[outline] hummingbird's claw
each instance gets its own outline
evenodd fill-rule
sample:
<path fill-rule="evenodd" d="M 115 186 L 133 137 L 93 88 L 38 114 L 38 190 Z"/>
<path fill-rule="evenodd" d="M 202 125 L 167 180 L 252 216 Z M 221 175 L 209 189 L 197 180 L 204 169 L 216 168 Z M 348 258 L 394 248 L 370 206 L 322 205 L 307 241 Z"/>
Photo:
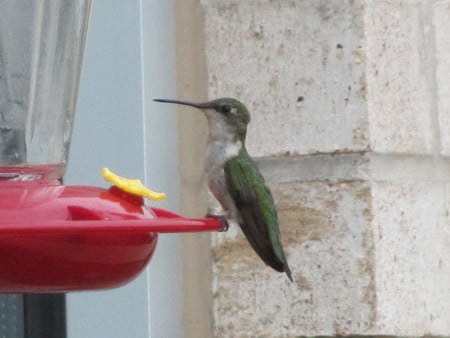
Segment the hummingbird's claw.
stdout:
<path fill-rule="evenodd" d="M 216 219 L 220 221 L 221 225 L 220 229 L 217 231 L 222 232 L 226 232 L 229 228 L 229 224 L 227 219 L 226 216 L 222 215 L 207 214 L 205 217 L 208 218 L 212 218 Z"/>
<path fill-rule="evenodd" d="M 219 231 L 220 232 L 224 232 L 228 231 L 229 227 L 229 225 L 228 221 L 224 218 L 222 218 L 221 221 L 221 227 Z"/>

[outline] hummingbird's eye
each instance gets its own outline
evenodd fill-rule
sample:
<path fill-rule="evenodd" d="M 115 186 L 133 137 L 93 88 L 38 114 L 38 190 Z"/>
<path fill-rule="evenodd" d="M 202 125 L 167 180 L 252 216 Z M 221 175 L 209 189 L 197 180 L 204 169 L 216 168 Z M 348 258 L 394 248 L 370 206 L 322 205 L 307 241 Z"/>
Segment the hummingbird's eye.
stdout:
<path fill-rule="evenodd" d="M 222 105 L 222 112 L 226 114 L 229 114 L 231 112 L 232 108 L 228 105 L 224 105 L 223 107 Z"/>

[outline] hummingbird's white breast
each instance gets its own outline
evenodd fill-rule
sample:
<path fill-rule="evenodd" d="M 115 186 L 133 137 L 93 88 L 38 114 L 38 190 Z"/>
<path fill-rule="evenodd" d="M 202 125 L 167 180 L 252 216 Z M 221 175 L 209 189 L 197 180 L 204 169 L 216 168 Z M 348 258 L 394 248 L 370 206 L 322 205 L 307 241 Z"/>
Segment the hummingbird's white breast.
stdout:
<path fill-rule="evenodd" d="M 242 147 L 242 143 L 238 140 L 233 143 L 225 143 L 217 141 L 214 141 L 208 144 L 206 163 L 206 169 L 208 180 L 208 186 L 211 192 L 219 202 L 227 214 L 229 218 L 238 219 L 237 210 L 233 200 L 227 189 L 224 167 L 225 163 L 230 159 L 237 156 Z"/>

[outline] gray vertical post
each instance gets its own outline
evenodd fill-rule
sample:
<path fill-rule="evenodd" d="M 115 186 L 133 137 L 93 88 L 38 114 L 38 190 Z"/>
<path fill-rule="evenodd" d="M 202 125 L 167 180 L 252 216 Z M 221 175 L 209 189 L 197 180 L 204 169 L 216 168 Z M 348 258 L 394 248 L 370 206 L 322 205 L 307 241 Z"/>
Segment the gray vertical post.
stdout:
<path fill-rule="evenodd" d="M 23 299 L 21 295 L 0 295 L 0 338 L 24 338 L 24 318 L 23 303 Z"/>

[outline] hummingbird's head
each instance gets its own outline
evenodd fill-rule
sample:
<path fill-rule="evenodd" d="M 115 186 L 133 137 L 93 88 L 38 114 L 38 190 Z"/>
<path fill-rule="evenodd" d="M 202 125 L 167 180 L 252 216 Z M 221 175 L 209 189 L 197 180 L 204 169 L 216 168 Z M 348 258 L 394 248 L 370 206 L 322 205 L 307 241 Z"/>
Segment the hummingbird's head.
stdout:
<path fill-rule="evenodd" d="M 191 106 L 202 110 L 208 121 L 211 138 L 217 138 L 227 137 L 238 138 L 243 143 L 245 141 L 247 126 L 250 121 L 250 115 L 244 104 L 237 100 L 232 98 L 221 98 L 214 100 L 200 103 L 187 101 L 156 99 L 153 101 L 172 103 Z"/>

